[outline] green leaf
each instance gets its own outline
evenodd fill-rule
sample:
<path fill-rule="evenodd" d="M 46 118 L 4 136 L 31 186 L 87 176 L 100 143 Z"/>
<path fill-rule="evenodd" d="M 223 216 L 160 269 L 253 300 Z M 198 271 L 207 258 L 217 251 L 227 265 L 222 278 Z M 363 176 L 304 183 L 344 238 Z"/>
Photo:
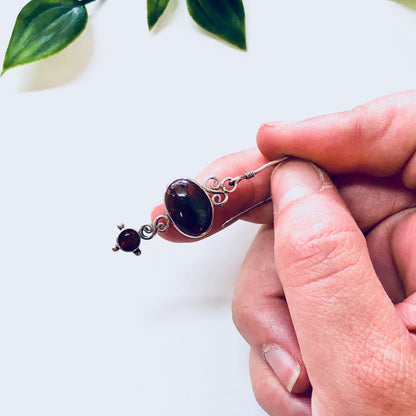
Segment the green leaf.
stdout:
<path fill-rule="evenodd" d="M 242 0 L 187 0 L 188 11 L 192 17 L 201 27 L 243 50 L 246 50 L 245 21 L 245 14 Z"/>
<path fill-rule="evenodd" d="M 23 7 L 17 18 L 3 63 L 3 69 L 1 75 L 10 68 L 29 63 L 48 57 L 62 50 L 78 37 L 82 32 L 87 24 L 88 16 L 87 11 L 84 5 L 89 1 L 69 0 L 32 0 Z"/>
<path fill-rule="evenodd" d="M 395 0 L 396 2 L 401 4 L 412 9 L 416 9 L 416 0 Z"/>
<path fill-rule="evenodd" d="M 147 0 L 147 16 L 148 26 L 149 30 L 151 30 L 157 22 L 165 10 L 169 2 L 169 0 Z"/>

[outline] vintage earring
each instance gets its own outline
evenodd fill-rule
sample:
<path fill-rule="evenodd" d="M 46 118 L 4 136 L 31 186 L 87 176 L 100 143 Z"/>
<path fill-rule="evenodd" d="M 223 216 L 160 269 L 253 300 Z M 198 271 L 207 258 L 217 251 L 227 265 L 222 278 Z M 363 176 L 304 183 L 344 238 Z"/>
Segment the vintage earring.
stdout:
<path fill-rule="evenodd" d="M 214 218 L 214 206 L 222 206 L 228 201 L 230 193 L 234 192 L 241 181 L 251 179 L 266 168 L 277 165 L 287 160 L 289 155 L 268 163 L 255 170 L 236 177 L 230 177 L 220 180 L 214 176 L 207 177 L 202 186 L 191 179 L 182 178 L 174 180 L 167 188 L 164 198 L 164 203 L 166 214 L 157 217 L 152 224 L 143 225 L 138 231 L 131 228 L 125 229 L 123 224 L 118 227 L 121 232 L 118 236 L 113 251 L 121 250 L 127 252 L 132 252 L 137 255 L 141 254 L 140 246 L 141 240 L 149 240 L 157 234 L 166 232 L 171 224 L 182 234 L 191 238 L 199 238 L 205 236 L 211 229 Z M 269 198 L 247 209 L 226 221 L 222 226 L 225 227 L 249 211 L 270 200 Z"/>

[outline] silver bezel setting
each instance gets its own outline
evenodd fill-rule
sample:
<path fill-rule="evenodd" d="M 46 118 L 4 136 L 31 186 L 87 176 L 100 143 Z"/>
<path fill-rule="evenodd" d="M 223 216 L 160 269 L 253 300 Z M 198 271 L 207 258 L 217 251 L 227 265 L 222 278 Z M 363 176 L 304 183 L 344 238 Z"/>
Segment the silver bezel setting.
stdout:
<path fill-rule="evenodd" d="M 166 206 L 165 197 L 164 200 L 164 206 L 166 214 L 166 217 L 168 217 L 170 222 L 174 227 L 180 234 L 192 239 L 198 239 L 204 237 L 211 231 L 214 220 L 214 205 L 215 205 L 206 188 L 194 180 L 190 178 L 186 178 L 182 177 L 183 178 L 178 178 L 171 182 L 166 188 L 165 194 L 166 196 L 166 192 L 173 183 L 180 180 L 185 180 L 191 182 L 199 188 L 201 189 L 208 199 L 210 203 L 211 209 L 211 221 L 209 226 L 206 231 L 197 236 L 190 235 L 181 230 L 172 218 Z"/>

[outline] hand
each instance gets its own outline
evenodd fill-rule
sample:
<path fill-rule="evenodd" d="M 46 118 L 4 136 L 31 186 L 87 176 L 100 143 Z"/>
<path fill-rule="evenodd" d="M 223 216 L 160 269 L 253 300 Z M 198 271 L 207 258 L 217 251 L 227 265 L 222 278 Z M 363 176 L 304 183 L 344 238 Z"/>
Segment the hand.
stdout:
<path fill-rule="evenodd" d="M 258 146 L 267 158 L 274 159 L 288 154 L 315 162 L 331 174 L 333 181 L 321 170 L 309 163 L 300 161 L 289 162 L 277 168 L 272 175 L 271 187 L 274 205 L 274 225 L 263 226 L 245 260 L 236 289 L 233 307 L 236 325 L 251 346 L 250 368 L 254 390 L 258 401 L 270 415 L 402 416 L 416 414 L 416 256 L 414 248 L 416 240 L 416 194 L 412 189 L 416 187 L 416 94 L 412 92 L 382 99 L 345 113 L 321 117 L 298 123 L 264 125 L 258 133 Z"/>
<path fill-rule="evenodd" d="M 291 124 L 272 124 L 263 126 L 258 133 L 258 145 L 264 156 L 253 150 L 229 156 L 214 163 L 199 176 L 200 180 L 209 174 L 216 174 L 220 177 L 236 176 L 287 154 L 313 161 L 330 174 L 334 182 L 321 170 L 306 162 L 294 161 L 278 167 L 271 177 L 266 174 L 242 184 L 225 206 L 216 210 L 213 232 L 218 231 L 225 220 L 266 197 L 271 188 L 274 202 L 252 212 L 249 219 L 264 224 L 245 260 L 236 289 L 233 310 L 236 325 L 251 346 L 250 368 L 254 391 L 259 402 L 270 415 L 405 416 L 416 415 L 416 346 L 414 333 L 416 329 L 416 282 L 415 274 L 416 260 L 412 244 L 416 237 L 415 194 L 411 189 L 416 186 L 416 158 L 412 157 L 416 146 L 416 93 L 406 93 L 376 101 L 348 112 Z M 187 241 L 171 228 L 164 236 L 173 241 Z M 162 213 L 159 206 L 153 215 Z"/>

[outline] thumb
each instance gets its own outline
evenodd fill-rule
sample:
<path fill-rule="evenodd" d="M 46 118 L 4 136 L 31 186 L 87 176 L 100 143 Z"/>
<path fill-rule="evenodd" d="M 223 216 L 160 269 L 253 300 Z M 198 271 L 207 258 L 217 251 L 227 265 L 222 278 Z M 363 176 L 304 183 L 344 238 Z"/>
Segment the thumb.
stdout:
<path fill-rule="evenodd" d="M 416 372 L 415 348 L 408 333 L 374 272 L 367 249 L 365 238 L 354 221 L 328 176 L 310 162 L 298 161 L 289 161 L 274 170 L 271 183 L 274 206 L 275 230 L 275 259 L 277 272 L 282 283 L 302 354 L 313 388 L 312 404 L 318 415 L 379 415 L 381 397 L 384 405 L 393 406 L 399 402 L 416 404 L 412 398 L 415 380 L 409 381 L 409 368 Z M 409 397 L 403 397 L 406 391 Z"/>

